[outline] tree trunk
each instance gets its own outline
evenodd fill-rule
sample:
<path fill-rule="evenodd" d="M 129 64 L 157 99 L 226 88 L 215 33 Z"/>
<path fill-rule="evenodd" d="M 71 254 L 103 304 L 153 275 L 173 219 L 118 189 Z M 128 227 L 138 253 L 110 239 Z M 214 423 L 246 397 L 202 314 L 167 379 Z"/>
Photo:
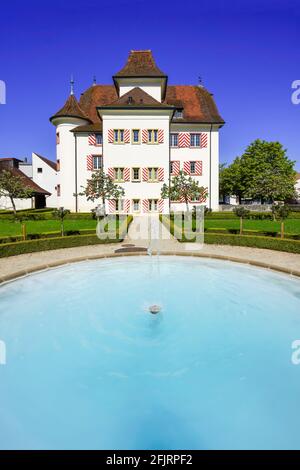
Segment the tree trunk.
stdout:
<path fill-rule="evenodd" d="M 244 234 L 243 233 L 243 219 L 244 218 L 240 217 L 240 235 Z"/>
<path fill-rule="evenodd" d="M 185 200 L 187 212 L 189 212 L 189 208 L 188 201 L 187 199 Z"/>
<path fill-rule="evenodd" d="M 281 221 L 281 237 L 283 240 L 284 236 L 284 221 Z"/>
<path fill-rule="evenodd" d="M 64 223 L 62 219 L 61 224 L 61 236 L 64 236 Z"/>
<path fill-rule="evenodd" d="M 14 200 L 12 196 L 10 196 L 10 198 L 13 208 L 14 215 L 16 216 L 16 208 Z"/>

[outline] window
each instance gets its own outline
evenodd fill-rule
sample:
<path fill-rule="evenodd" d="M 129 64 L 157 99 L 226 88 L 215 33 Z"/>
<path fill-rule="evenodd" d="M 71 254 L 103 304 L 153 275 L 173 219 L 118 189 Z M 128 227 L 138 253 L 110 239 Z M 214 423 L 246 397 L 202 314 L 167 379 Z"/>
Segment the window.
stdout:
<path fill-rule="evenodd" d="M 115 129 L 114 132 L 114 143 L 124 143 L 124 129 Z"/>
<path fill-rule="evenodd" d="M 114 168 L 115 176 L 115 181 L 120 181 L 118 182 L 124 181 L 124 168 Z"/>
<path fill-rule="evenodd" d="M 195 174 L 196 172 L 196 162 L 192 161 L 190 163 L 190 174 Z"/>
<path fill-rule="evenodd" d="M 133 210 L 134 212 L 138 212 L 140 209 L 140 200 L 134 199 L 133 202 Z"/>
<path fill-rule="evenodd" d="M 151 199 L 147 202 L 149 202 L 149 210 L 152 212 L 156 212 L 158 209 L 158 200 L 156 199 Z"/>
<path fill-rule="evenodd" d="M 123 199 L 119 199 L 115 201 L 115 210 L 118 211 L 123 211 L 124 209 L 124 201 Z"/>
<path fill-rule="evenodd" d="M 148 143 L 152 143 L 153 144 L 158 143 L 158 130 L 156 129 L 148 129 Z"/>
<path fill-rule="evenodd" d="M 174 133 L 170 134 L 170 143 L 171 147 L 178 147 L 178 133 Z"/>
<path fill-rule="evenodd" d="M 93 155 L 93 170 L 99 170 L 103 168 L 103 160 L 102 156 L 99 156 Z"/>
<path fill-rule="evenodd" d="M 56 187 L 57 195 L 59 198 L 61 194 L 61 187 L 59 183 Z"/>
<path fill-rule="evenodd" d="M 148 180 L 153 182 L 154 181 L 158 181 L 158 168 L 148 168 Z"/>
<path fill-rule="evenodd" d="M 59 133 L 60 132 L 56 133 L 56 144 L 58 145 L 60 142 L 60 137 Z"/>
<path fill-rule="evenodd" d="M 200 134 L 190 134 L 190 146 L 195 147 L 200 147 Z"/>
<path fill-rule="evenodd" d="M 43 173 L 43 169 L 40 167 L 38 168 L 37 169 L 37 173 Z"/>
<path fill-rule="evenodd" d="M 96 135 L 95 133 L 96 141 L 96 145 L 102 145 L 103 140 L 102 139 L 102 133 L 97 133 Z"/>
<path fill-rule="evenodd" d="M 140 142 L 140 130 L 138 129 L 133 129 L 132 132 L 132 143 L 135 144 L 139 144 Z"/>
<path fill-rule="evenodd" d="M 140 181 L 140 168 L 133 168 L 132 171 L 132 181 Z"/>
<path fill-rule="evenodd" d="M 173 174 L 174 167 L 173 162 L 170 162 L 170 174 Z"/>
<path fill-rule="evenodd" d="M 174 118 L 176 119 L 184 117 L 183 116 L 183 110 L 181 109 L 176 109 L 174 114 Z"/>

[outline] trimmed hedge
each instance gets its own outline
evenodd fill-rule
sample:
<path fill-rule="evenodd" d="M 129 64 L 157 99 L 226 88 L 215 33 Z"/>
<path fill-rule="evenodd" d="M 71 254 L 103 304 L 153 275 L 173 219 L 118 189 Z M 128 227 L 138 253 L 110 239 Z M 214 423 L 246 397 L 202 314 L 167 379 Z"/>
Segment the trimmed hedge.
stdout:
<path fill-rule="evenodd" d="M 117 243 L 122 241 L 125 237 L 130 224 L 133 220 L 133 216 L 127 216 L 120 223 L 118 230 L 118 238 L 114 239 L 114 238 L 102 240 L 98 238 L 93 230 L 93 234 L 81 235 L 47 238 L 42 239 L 21 241 L 13 243 L 4 243 L 0 245 L 0 258 L 5 257 L 28 253 L 58 249 L 99 244 Z M 109 238 L 109 233 L 106 234 Z"/>
<path fill-rule="evenodd" d="M 283 251 L 292 253 L 296 253 L 300 254 L 300 241 L 296 240 L 282 239 L 269 237 L 255 236 L 244 235 L 240 236 L 238 235 L 220 234 L 204 233 L 204 239 L 205 243 L 210 244 L 241 246 L 257 248 L 269 249 L 279 251 Z"/>
<path fill-rule="evenodd" d="M 4 244 L 0 245 L 0 258 L 5 257 L 34 252 L 58 249 L 63 248 L 67 248 L 90 245 L 112 243 L 116 243 L 120 241 L 120 239 L 112 240 L 101 240 L 95 235 L 81 235 L 77 236 L 61 237 L 26 241 L 14 243 Z"/>

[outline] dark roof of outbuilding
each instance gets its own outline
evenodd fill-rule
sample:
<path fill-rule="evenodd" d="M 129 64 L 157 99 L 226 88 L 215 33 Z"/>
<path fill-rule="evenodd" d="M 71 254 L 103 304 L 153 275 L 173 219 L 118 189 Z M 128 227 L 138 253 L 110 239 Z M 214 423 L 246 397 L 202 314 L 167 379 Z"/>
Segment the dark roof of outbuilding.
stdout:
<path fill-rule="evenodd" d="M 17 166 L 13 166 L 9 167 L 5 165 L 6 166 L 1 166 L 1 161 L 5 162 L 12 161 L 13 165 L 17 164 L 16 163 L 16 162 L 20 162 L 20 160 L 13 158 L 7 158 L 3 159 L 0 159 L 0 172 L 4 171 L 8 171 L 13 175 L 19 177 L 24 185 L 24 187 L 29 188 L 33 191 L 33 194 L 37 194 L 50 195 L 52 194 L 42 188 L 38 185 L 30 178 L 20 170 Z"/>

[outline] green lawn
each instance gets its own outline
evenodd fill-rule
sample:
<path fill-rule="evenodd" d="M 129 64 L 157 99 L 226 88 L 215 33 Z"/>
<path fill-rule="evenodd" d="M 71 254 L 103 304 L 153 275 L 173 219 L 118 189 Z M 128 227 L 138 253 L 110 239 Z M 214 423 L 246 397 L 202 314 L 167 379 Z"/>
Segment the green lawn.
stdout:
<path fill-rule="evenodd" d="M 280 222 L 277 221 L 275 222 L 271 220 L 251 220 L 243 219 L 243 226 L 244 230 L 254 230 L 266 232 L 280 232 Z M 239 219 L 213 219 L 205 218 L 205 229 L 239 229 L 240 225 Z M 285 232 L 291 234 L 300 234 L 300 219 L 287 219 L 285 222 Z"/>
<path fill-rule="evenodd" d="M 60 231 L 60 220 L 42 220 L 40 221 L 25 221 L 26 229 L 28 234 L 45 232 Z M 65 230 L 96 229 L 96 220 L 90 219 L 83 219 L 73 220 L 65 220 L 64 224 Z M 0 237 L 21 235 L 21 223 L 7 220 L 3 221 L 0 220 Z"/>
<path fill-rule="evenodd" d="M 280 222 L 274 222 L 270 220 L 249 220 L 245 219 L 243 222 L 243 226 L 245 230 L 252 230 L 280 232 Z M 240 225 L 239 219 L 233 220 L 211 220 L 205 219 L 205 228 L 217 228 L 234 229 L 238 229 Z M 300 234 L 300 219 L 287 219 L 285 222 L 285 232 L 293 234 Z"/>
<path fill-rule="evenodd" d="M 39 221 L 25 221 L 27 232 L 28 234 L 60 231 L 60 220 L 43 220 Z M 280 230 L 280 222 L 275 222 L 268 220 L 244 220 L 244 229 L 264 231 L 279 232 Z M 239 219 L 213 219 L 205 218 L 205 228 L 230 229 L 239 229 Z M 67 220 L 64 221 L 65 230 L 75 230 L 90 229 L 92 230 L 96 228 L 96 220 L 90 219 L 74 219 Z M 0 237 L 13 236 L 21 235 L 21 223 L 7 220 L 0 221 Z M 286 233 L 295 234 L 300 234 L 300 219 L 287 219 L 285 222 L 285 229 Z"/>

